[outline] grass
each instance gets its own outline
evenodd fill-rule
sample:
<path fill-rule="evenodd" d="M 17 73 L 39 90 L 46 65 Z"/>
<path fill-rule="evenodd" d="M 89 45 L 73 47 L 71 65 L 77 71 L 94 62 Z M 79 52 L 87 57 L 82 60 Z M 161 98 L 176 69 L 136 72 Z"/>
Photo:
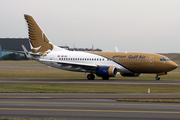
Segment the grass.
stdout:
<path fill-rule="evenodd" d="M 180 61 L 174 61 L 175 63 L 180 64 Z"/>
<path fill-rule="evenodd" d="M 0 86 L 0 93 L 25 93 L 30 92 L 43 93 L 147 93 L 148 89 L 149 88 L 150 88 L 152 93 L 180 93 L 180 85 L 124 85 L 106 84 L 103 85 L 99 84 L 47 84 L 29 83 L 1 83 Z"/>
<path fill-rule="evenodd" d="M 0 77 L 3 78 L 42 78 L 61 79 L 86 79 L 87 76 L 88 75 L 82 72 L 74 72 L 62 70 L 50 67 L 42 64 L 35 61 L 30 60 L 28 61 L 0 61 Z M 109 79 L 123 79 L 145 80 L 155 80 L 155 74 L 143 74 L 139 77 L 122 77 L 121 75 L 117 75 L 117 77 L 112 77 Z M 161 80 L 179 80 L 180 78 L 180 66 L 179 68 L 173 71 L 168 73 L 168 75 L 165 75 L 161 76 Z M 101 79 L 100 77 L 96 77 L 96 79 Z"/>
<path fill-rule="evenodd" d="M 45 92 L 54 93 L 147 93 L 147 89 L 150 88 L 155 93 L 180 93 L 180 86 L 178 85 L 111 85 L 105 84 L 107 85 L 95 84 L 35 84 L 26 83 L 28 84 L 18 83 L 1 83 L 0 86 L 0 92 L 32 92 L 47 93 Z M 3 78 L 39 78 L 60 79 L 86 79 L 87 74 L 79 72 L 71 72 L 58 69 L 47 66 L 39 63 L 35 61 L 30 60 L 28 61 L 0 61 L 0 77 Z M 123 79 L 130 80 L 155 80 L 155 74 L 143 74 L 139 77 L 122 77 L 120 74 L 116 77 L 111 77 L 110 80 L 113 79 L 119 80 Z M 173 71 L 168 73 L 168 75 L 161 76 L 161 80 L 180 80 L 180 66 L 179 68 Z M 101 79 L 100 77 L 96 77 L 96 79 Z"/>
<path fill-rule="evenodd" d="M 160 100 L 156 99 L 117 99 L 117 101 L 130 102 L 155 102 L 168 103 L 180 103 L 180 100 L 176 100 L 172 99 L 165 100 L 159 99 Z"/>

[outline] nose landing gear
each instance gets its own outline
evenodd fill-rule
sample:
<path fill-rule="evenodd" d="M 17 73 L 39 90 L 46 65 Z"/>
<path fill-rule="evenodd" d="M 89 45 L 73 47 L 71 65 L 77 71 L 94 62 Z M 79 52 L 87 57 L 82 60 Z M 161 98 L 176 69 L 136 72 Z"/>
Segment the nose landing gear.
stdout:
<path fill-rule="evenodd" d="M 155 78 L 156 80 L 160 80 L 160 75 L 167 75 L 167 72 L 162 72 L 164 73 L 155 73 L 157 74 Z"/>
<path fill-rule="evenodd" d="M 156 80 L 160 80 L 160 76 L 157 75 L 155 78 Z"/>

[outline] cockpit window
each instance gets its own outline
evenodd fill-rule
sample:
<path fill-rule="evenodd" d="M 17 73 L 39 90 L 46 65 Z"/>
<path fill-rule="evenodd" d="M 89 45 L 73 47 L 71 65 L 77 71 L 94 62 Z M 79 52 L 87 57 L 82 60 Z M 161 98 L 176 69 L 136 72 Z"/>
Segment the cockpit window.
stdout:
<path fill-rule="evenodd" d="M 170 61 L 170 59 L 166 59 L 162 58 L 164 59 L 160 59 L 160 61 Z"/>

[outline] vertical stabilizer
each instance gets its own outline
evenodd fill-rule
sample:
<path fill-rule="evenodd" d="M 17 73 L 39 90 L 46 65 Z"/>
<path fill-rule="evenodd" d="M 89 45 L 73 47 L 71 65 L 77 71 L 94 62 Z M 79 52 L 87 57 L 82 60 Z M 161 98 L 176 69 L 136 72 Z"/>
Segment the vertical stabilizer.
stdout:
<path fill-rule="evenodd" d="M 40 53 L 42 55 L 46 55 L 55 48 L 59 50 L 65 50 L 60 48 L 59 48 L 53 45 L 46 36 L 35 21 L 32 16 L 28 15 L 24 15 L 25 18 L 28 25 L 29 37 L 32 47 L 33 47 L 32 52 L 35 53 Z"/>

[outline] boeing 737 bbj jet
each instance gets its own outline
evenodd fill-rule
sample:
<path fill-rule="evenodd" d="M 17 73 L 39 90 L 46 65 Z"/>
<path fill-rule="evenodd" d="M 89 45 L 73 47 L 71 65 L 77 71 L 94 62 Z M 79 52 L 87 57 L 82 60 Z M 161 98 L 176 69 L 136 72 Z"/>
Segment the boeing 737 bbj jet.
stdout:
<path fill-rule="evenodd" d="M 110 76 L 111 77 L 117 76 L 118 71 L 123 76 L 139 76 L 142 74 L 140 73 L 145 73 L 156 74 L 156 80 L 160 80 L 160 75 L 166 75 L 169 71 L 173 70 L 178 67 L 178 65 L 165 56 L 157 54 L 150 53 L 132 52 L 91 52 L 69 51 L 62 48 L 58 47 L 51 43 L 44 33 L 40 28 L 33 18 L 33 17 L 28 15 L 24 15 L 28 25 L 29 35 L 29 39 L 31 44 L 32 50 L 32 52 L 28 52 L 24 46 L 22 45 L 24 51 L 27 57 L 30 58 L 34 59 L 41 63 L 57 68 L 65 70 L 90 73 L 86 76 L 88 80 L 94 80 L 96 75 L 100 77 L 104 80 L 108 80 Z"/>

